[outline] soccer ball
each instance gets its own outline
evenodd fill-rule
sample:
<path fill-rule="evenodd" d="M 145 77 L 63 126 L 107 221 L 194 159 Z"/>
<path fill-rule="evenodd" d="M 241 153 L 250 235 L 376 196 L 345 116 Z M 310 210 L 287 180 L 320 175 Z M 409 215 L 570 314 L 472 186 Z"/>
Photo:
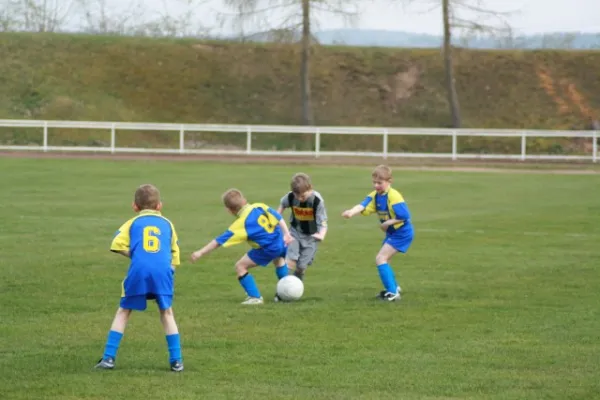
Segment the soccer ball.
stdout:
<path fill-rule="evenodd" d="M 302 297 L 304 290 L 304 286 L 302 281 L 297 277 L 293 275 L 288 275 L 279 280 L 277 284 L 277 294 L 280 299 L 284 301 L 294 301 L 298 300 Z"/>

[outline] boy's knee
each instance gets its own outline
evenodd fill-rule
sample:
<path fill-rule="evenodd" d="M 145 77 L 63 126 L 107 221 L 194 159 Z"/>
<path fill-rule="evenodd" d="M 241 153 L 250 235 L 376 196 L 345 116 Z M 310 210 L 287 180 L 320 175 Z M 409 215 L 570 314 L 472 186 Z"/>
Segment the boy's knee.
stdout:
<path fill-rule="evenodd" d="M 235 269 L 238 276 L 241 276 L 248 272 L 248 268 L 246 264 L 241 261 L 237 261 L 235 265 Z"/>
<path fill-rule="evenodd" d="M 117 314 L 121 315 L 128 316 L 132 313 L 132 311 L 131 309 L 127 309 L 120 307 L 119 307 L 117 311 Z"/>
<path fill-rule="evenodd" d="M 376 265 L 379 265 L 384 264 L 388 262 L 388 258 L 386 256 L 378 254 L 375 259 L 376 263 Z"/>
<path fill-rule="evenodd" d="M 172 317 L 173 315 L 173 311 L 172 307 L 169 307 L 169 308 L 161 310 L 160 309 L 160 314 L 163 316 Z"/>

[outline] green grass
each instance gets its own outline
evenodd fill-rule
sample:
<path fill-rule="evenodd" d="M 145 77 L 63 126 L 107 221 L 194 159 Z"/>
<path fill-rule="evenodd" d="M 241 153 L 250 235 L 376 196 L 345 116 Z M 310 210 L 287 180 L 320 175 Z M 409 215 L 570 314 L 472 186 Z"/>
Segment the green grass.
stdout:
<path fill-rule="evenodd" d="M 234 276 L 233 263 L 247 248 L 243 245 L 219 250 L 196 265 L 186 261 L 190 253 L 226 228 L 231 220 L 220 205 L 220 194 L 231 185 L 242 189 L 250 200 L 276 205 L 295 169 L 284 166 L 238 165 L 136 161 L 0 159 L 0 221 L 0 275 L 0 358 L 2 399 L 382 399 L 592 399 L 600 392 L 598 365 L 600 357 L 600 279 L 598 261 L 600 176 L 481 174 L 429 172 L 396 172 L 396 186 L 404 193 L 413 214 L 417 237 L 408 255 L 395 257 L 392 264 L 405 292 L 401 303 L 379 303 L 372 298 L 380 288 L 374 261 L 382 236 L 373 217 L 342 220 L 340 211 L 360 201 L 370 189 L 370 167 L 303 167 L 327 201 L 331 230 L 307 276 L 305 297 L 296 304 L 277 304 L 269 301 L 262 307 L 245 308 L 238 303 L 245 297 Z M 186 371 L 180 375 L 168 372 L 166 345 L 155 310 L 134 314 L 123 341 L 116 371 L 93 371 L 116 307 L 127 262 L 106 250 L 116 227 L 132 216 L 130 203 L 137 184 L 154 182 L 162 191 L 166 214 L 177 226 L 185 262 L 177 273 L 175 310 L 182 335 Z M 253 273 L 268 300 L 274 291 L 274 272 L 271 266 Z"/>
<path fill-rule="evenodd" d="M 301 122 L 299 75 L 300 55 L 297 46 L 248 44 L 165 39 L 56 34 L 0 33 L 0 114 L 5 118 L 193 123 L 296 124 Z M 457 49 L 454 54 L 457 86 L 465 128 L 552 129 L 587 129 L 591 117 L 598 119 L 600 111 L 599 51 L 489 51 Z M 356 126 L 447 127 L 451 121 L 445 93 L 443 61 L 439 49 L 400 49 L 318 46 L 313 49 L 311 71 L 313 104 L 316 125 Z M 411 136 L 390 138 L 389 151 L 449 151 L 451 144 L 449 138 Z M 572 154 L 591 153 L 583 143 L 566 139 L 540 139 L 528 143 L 528 154 Z M 519 152 L 519 139 L 494 138 L 468 138 L 461 141 L 460 152 Z M 56 129 L 50 134 L 54 145 L 107 145 L 108 134 Z M 336 137 L 328 135 L 322 139 L 322 149 L 364 150 L 381 147 L 381 137 Z M 171 140 L 154 132 L 133 131 L 119 137 L 121 146 L 177 146 L 176 136 Z M 261 148 L 310 149 L 313 141 L 302 135 L 265 135 Z M 423 70 L 410 99 L 394 101 L 393 94 L 402 90 L 396 75 L 414 66 Z M 42 138 L 25 129 L 3 129 L 0 133 L 0 143 L 39 144 Z M 202 140 L 211 144 L 245 145 L 221 134 L 203 133 Z"/>

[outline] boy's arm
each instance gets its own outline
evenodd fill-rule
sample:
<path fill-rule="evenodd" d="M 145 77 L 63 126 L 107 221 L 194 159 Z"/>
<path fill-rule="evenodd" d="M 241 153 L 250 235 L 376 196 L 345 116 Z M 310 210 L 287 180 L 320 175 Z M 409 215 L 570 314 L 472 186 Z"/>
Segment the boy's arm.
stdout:
<path fill-rule="evenodd" d="M 120 254 L 128 258 L 130 258 L 130 254 L 129 250 L 110 250 L 115 253 Z"/>
<path fill-rule="evenodd" d="M 289 194 L 287 194 L 281 198 L 280 203 L 277 209 L 277 213 L 280 214 L 282 214 L 285 209 L 290 207 L 289 200 L 288 198 Z"/>
<path fill-rule="evenodd" d="M 321 201 L 318 206 L 316 211 L 316 215 L 317 233 L 312 235 L 315 239 L 320 240 L 324 240 L 327 233 L 327 215 L 325 205 L 323 200 L 321 197 Z"/>
<path fill-rule="evenodd" d="M 343 217 L 348 219 L 358 214 L 363 212 L 365 210 L 365 206 L 361 205 L 363 204 L 358 204 L 348 210 L 345 210 L 342 214 Z"/>
<path fill-rule="evenodd" d="M 172 269 L 175 270 L 180 264 L 180 252 L 178 236 L 175 229 L 173 224 L 171 223 L 172 234 L 171 241 L 171 251 L 172 261 L 171 259 Z"/>
<path fill-rule="evenodd" d="M 227 230 L 210 242 L 201 249 L 193 253 L 191 257 L 192 261 L 196 261 L 203 256 L 211 252 L 219 247 L 229 247 L 243 242 L 247 240 L 247 234 L 244 227 L 244 221 L 237 219 Z"/>
<path fill-rule="evenodd" d="M 191 257 L 192 262 L 196 261 L 203 256 L 211 252 L 216 249 L 220 246 L 216 239 L 214 239 L 202 248 L 194 252 Z"/>
<path fill-rule="evenodd" d="M 118 230 L 115 234 L 111 243 L 110 251 L 124 256 L 129 258 L 131 257 L 130 250 L 130 235 L 129 233 L 133 219 L 131 219 L 123 224 Z"/>
<path fill-rule="evenodd" d="M 278 223 L 283 233 L 284 239 L 284 243 L 287 245 L 293 241 L 294 239 L 291 235 L 284 219 L 282 218 L 281 218 Z"/>
<path fill-rule="evenodd" d="M 278 220 L 278 224 L 283 234 L 284 238 L 284 242 L 286 245 L 290 243 L 294 240 L 290 233 L 286 223 L 281 214 L 277 211 L 276 211 L 269 207 L 265 209 Z"/>
<path fill-rule="evenodd" d="M 376 192 L 374 190 L 359 204 L 356 205 L 352 208 L 343 212 L 342 215 L 345 218 L 350 218 L 360 213 L 360 214 L 365 215 L 369 215 L 376 212 L 375 199 Z"/>

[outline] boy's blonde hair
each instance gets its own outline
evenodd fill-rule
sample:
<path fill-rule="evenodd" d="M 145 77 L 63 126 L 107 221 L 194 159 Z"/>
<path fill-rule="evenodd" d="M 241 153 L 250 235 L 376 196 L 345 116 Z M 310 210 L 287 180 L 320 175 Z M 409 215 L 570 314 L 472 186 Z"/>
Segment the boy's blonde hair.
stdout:
<path fill-rule="evenodd" d="M 238 213 L 245 204 L 246 206 L 247 201 L 240 190 L 236 189 L 228 189 L 222 196 L 222 200 L 225 206 L 229 210 L 234 213 Z"/>
<path fill-rule="evenodd" d="M 291 184 L 291 191 L 296 194 L 301 194 L 306 192 L 312 189 L 312 185 L 310 177 L 304 173 L 297 173 L 292 177 Z"/>
<path fill-rule="evenodd" d="M 156 210 L 161 202 L 159 190 L 153 185 L 149 184 L 144 184 L 139 186 L 134 195 L 134 203 L 139 210 Z"/>
<path fill-rule="evenodd" d="M 372 178 L 381 180 L 386 181 L 391 181 L 392 177 L 392 169 L 389 167 L 385 165 L 379 165 L 373 170 L 372 174 Z"/>

